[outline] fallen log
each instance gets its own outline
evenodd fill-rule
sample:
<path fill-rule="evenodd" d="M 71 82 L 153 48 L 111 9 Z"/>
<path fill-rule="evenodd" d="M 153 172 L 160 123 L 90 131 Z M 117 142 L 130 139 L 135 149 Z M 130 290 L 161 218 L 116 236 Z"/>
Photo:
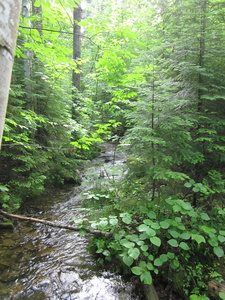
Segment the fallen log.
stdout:
<path fill-rule="evenodd" d="M 113 234 L 112 233 L 98 230 L 90 229 L 87 228 L 87 229 L 80 228 L 76 226 L 66 225 L 68 224 L 62 224 L 41 219 L 30 217 L 23 216 L 15 214 L 11 214 L 6 212 L 2 210 L 0 210 L 0 214 L 6 217 L 6 218 L 24 220 L 22 221 L 27 221 L 35 223 L 39 223 L 53 227 L 59 228 L 66 229 L 79 232 L 79 231 L 84 230 L 88 234 L 95 234 L 109 236 L 113 236 Z"/>

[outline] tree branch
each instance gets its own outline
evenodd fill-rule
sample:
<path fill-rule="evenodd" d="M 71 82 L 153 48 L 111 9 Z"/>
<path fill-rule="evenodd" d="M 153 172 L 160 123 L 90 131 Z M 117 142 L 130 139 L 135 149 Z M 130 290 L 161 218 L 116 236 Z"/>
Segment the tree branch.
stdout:
<path fill-rule="evenodd" d="M 8 213 L 2 210 L 0 210 L 0 214 L 6 217 L 7 218 L 19 219 L 20 220 L 27 221 L 35 223 L 39 223 L 52 227 L 61 228 L 79 232 L 82 228 L 77 227 L 69 225 L 63 224 L 65 225 L 61 224 L 58 223 L 45 220 L 36 218 L 23 216 L 19 215 L 13 214 Z M 113 236 L 113 234 L 109 232 L 99 231 L 101 230 L 88 229 L 84 229 L 88 234 L 95 234 L 107 236 Z"/>

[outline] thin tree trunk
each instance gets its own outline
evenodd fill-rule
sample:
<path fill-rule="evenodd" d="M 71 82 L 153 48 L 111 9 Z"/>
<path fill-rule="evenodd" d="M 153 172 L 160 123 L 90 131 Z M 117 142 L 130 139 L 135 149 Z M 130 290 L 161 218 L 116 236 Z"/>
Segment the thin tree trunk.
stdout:
<path fill-rule="evenodd" d="M 43 79 L 41 79 L 41 75 L 39 75 L 43 73 L 44 68 L 43 64 L 40 60 L 40 59 L 35 56 L 37 55 L 33 55 L 32 60 L 32 69 L 31 78 L 33 82 L 33 86 L 36 82 L 36 84 L 35 88 L 37 89 L 37 81 L 38 83 L 38 87 L 42 85 Z M 34 20 L 32 22 L 32 27 L 37 29 L 41 38 L 42 34 L 43 36 L 42 27 L 43 29 L 42 16 L 42 6 L 37 7 L 34 5 L 35 1 L 36 0 L 32 0 L 32 15 L 34 16 Z M 44 111 L 43 110 L 42 106 L 44 101 L 39 101 L 37 97 L 34 94 L 32 90 L 31 99 L 31 107 L 30 109 L 38 113 L 42 113 Z"/>
<path fill-rule="evenodd" d="M 200 12 L 200 29 L 199 50 L 199 56 L 198 61 L 199 65 L 198 86 L 198 91 L 197 108 L 198 118 L 203 112 L 203 93 L 204 77 L 202 74 L 202 69 L 204 68 L 205 50 L 205 41 L 206 19 L 206 12 L 207 4 L 205 0 L 199 5 L 201 5 Z M 202 163 L 195 164 L 195 179 L 196 183 L 201 181 L 202 171 L 202 165 Z M 199 195 L 196 193 L 194 193 L 193 198 L 193 206 L 197 208 Z M 201 122 L 198 122 L 196 130 L 196 137 L 200 138 L 201 134 L 199 130 L 201 127 Z M 204 153 L 204 142 L 202 142 L 202 153 Z"/>
<path fill-rule="evenodd" d="M 203 75 L 201 74 L 202 70 L 201 70 L 204 66 L 205 47 L 205 38 L 206 20 L 206 1 L 203 1 L 202 5 L 201 3 L 200 22 L 200 31 L 199 50 L 199 64 L 200 70 L 198 82 L 199 83 L 198 94 L 198 105 L 197 109 L 198 113 L 201 113 L 202 111 L 203 102 L 202 97 L 202 86 L 204 82 L 203 79 Z"/>
<path fill-rule="evenodd" d="M 24 53 L 26 57 L 25 59 L 24 57 L 24 83 L 26 94 L 26 108 L 32 110 L 33 110 L 32 90 L 32 66 L 33 52 L 28 49 L 26 49 Z M 30 0 L 23 0 L 22 3 L 22 14 L 23 18 L 28 20 L 27 23 L 28 27 L 31 27 L 31 21 L 27 19 L 30 17 L 30 10 L 31 12 L 30 4 Z"/>
<path fill-rule="evenodd" d="M 14 59 L 14 55 L 16 43 L 18 26 L 19 24 L 19 20 L 21 5 L 21 0 L 0 0 L 0 147 L 1 149 L 1 144 L 4 126 L 8 99 L 9 90 L 10 86 L 12 69 Z"/>
<path fill-rule="evenodd" d="M 82 10 L 80 4 L 78 7 L 74 8 L 73 17 L 74 21 L 73 30 L 73 58 L 74 60 L 77 64 L 77 70 L 73 70 L 73 77 L 72 75 L 73 86 L 78 90 L 76 91 L 80 91 L 80 68 L 81 48 L 81 28 L 78 24 L 81 20 L 81 14 Z"/>
<path fill-rule="evenodd" d="M 152 107 L 151 122 L 151 126 L 153 132 L 155 126 L 154 122 L 155 114 L 154 116 L 155 110 L 155 72 L 153 68 L 153 73 L 152 90 Z M 151 143 L 152 153 L 153 158 L 152 161 L 153 167 L 154 169 L 156 165 L 155 156 L 155 146 L 154 142 Z M 152 200 L 153 202 L 155 198 L 156 188 L 156 180 L 153 178 L 152 185 Z M 154 170 L 153 172 L 153 177 L 154 177 Z"/>
<path fill-rule="evenodd" d="M 159 300 L 158 296 L 155 289 L 154 285 L 153 284 L 151 285 L 144 285 L 144 291 L 146 299 L 147 300 Z"/>

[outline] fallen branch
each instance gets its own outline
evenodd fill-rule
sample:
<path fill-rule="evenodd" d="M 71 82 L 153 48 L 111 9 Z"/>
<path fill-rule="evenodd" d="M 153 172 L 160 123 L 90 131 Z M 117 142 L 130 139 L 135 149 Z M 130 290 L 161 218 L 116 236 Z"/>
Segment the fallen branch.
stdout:
<path fill-rule="evenodd" d="M 0 214 L 6 217 L 7 218 L 19 219 L 20 220 L 32 222 L 37 223 L 39 223 L 53 227 L 66 229 L 79 232 L 80 230 L 81 232 L 82 228 L 77 227 L 69 225 L 65 225 L 54 222 L 49 221 L 41 219 L 31 217 L 27 217 L 19 215 L 13 214 L 8 213 L 2 210 L 0 210 Z M 113 234 L 109 232 L 99 231 L 101 230 L 88 229 L 84 229 L 86 233 L 91 234 L 98 234 L 108 236 L 112 236 Z"/>

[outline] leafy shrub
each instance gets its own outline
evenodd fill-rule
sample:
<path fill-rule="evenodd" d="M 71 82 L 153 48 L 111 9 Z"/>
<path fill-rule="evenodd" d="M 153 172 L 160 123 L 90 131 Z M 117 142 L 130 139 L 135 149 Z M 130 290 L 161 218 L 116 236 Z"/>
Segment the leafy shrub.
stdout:
<path fill-rule="evenodd" d="M 91 221 L 90 225 L 92 228 L 104 231 L 111 231 L 113 234 L 113 239 L 108 239 L 98 236 L 93 238 L 91 248 L 103 259 L 107 261 L 115 261 L 115 256 L 124 267 L 134 274 L 140 277 L 141 281 L 146 284 L 152 284 L 153 278 L 157 276 L 163 276 L 172 281 L 177 281 L 177 288 L 186 294 L 199 296 L 207 291 L 207 283 L 210 279 L 211 274 L 215 272 L 218 260 L 224 256 L 224 246 L 225 238 L 224 223 L 225 209 L 215 208 L 210 214 L 200 209 L 196 209 L 187 200 L 173 199 L 166 199 L 163 208 L 155 205 L 144 214 L 140 215 L 129 213 L 120 213 L 106 217 L 102 217 L 97 221 Z"/>

